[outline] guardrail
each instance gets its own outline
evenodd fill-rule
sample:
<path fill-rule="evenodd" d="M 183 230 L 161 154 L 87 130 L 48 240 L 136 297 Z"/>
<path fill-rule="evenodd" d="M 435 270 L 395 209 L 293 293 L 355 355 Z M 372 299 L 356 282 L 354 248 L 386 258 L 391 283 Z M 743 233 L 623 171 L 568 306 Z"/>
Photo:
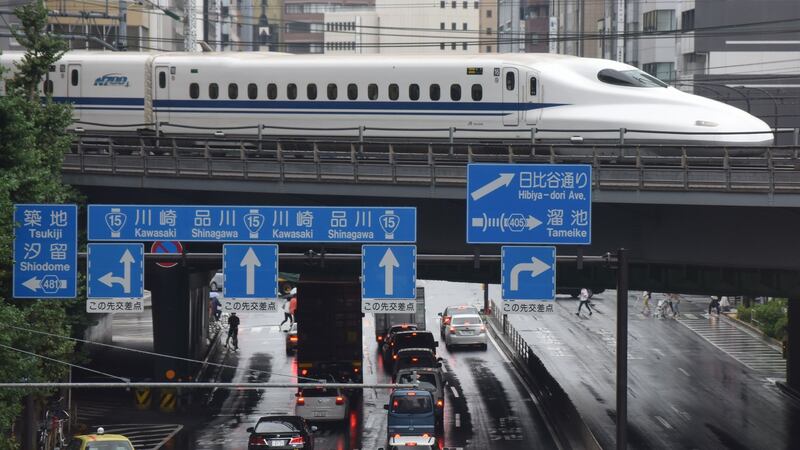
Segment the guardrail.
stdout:
<path fill-rule="evenodd" d="M 593 165 L 594 189 L 617 190 L 729 191 L 748 192 L 800 192 L 800 146 L 770 147 L 714 147 L 710 146 L 533 144 L 519 141 L 476 142 L 446 141 L 412 141 L 396 142 L 376 139 L 318 138 L 231 139 L 202 136 L 165 137 L 90 135 L 76 136 L 71 152 L 65 155 L 63 169 L 66 173 L 257 180 L 452 186 L 464 186 L 466 182 L 466 164 L 474 162 L 512 163 L 584 163 Z"/>

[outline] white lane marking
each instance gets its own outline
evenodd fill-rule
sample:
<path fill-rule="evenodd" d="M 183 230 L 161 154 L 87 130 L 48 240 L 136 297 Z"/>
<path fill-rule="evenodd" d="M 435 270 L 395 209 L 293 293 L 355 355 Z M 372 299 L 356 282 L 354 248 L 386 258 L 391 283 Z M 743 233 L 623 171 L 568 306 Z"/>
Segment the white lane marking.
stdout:
<path fill-rule="evenodd" d="M 657 416 L 653 416 L 667 429 L 673 429 L 673 428 L 665 419 L 660 416 L 656 415 Z"/>
<path fill-rule="evenodd" d="M 263 328 L 264 327 L 252 327 L 251 329 L 252 333 L 257 334 L 261 332 Z"/>
<path fill-rule="evenodd" d="M 459 395 L 457 391 L 454 386 L 450 386 L 451 391 L 454 397 L 455 398 L 459 398 Z"/>
<path fill-rule="evenodd" d="M 653 351 L 657 353 L 659 356 L 663 357 L 665 356 L 664 353 L 657 348 L 653 348 Z"/>
<path fill-rule="evenodd" d="M 456 428 L 460 428 L 461 424 L 461 418 L 460 413 L 456 413 L 455 416 L 455 426 Z"/>
<path fill-rule="evenodd" d="M 447 365 L 443 364 L 441 366 L 441 370 L 443 373 L 444 374 L 448 373 Z"/>
<path fill-rule="evenodd" d="M 687 371 L 682 368 L 678 368 L 678 370 L 682 372 L 686 377 L 690 376 L 690 375 Z"/>

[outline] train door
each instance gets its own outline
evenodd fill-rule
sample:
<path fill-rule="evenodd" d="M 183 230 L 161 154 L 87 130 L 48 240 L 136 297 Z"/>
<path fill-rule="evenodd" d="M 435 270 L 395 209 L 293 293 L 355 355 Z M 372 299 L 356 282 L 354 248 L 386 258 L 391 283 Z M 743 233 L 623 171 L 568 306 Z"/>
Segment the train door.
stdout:
<path fill-rule="evenodd" d="M 82 96 L 81 82 L 82 72 L 81 64 L 68 64 L 67 98 L 75 105 L 73 108 L 73 116 L 74 120 L 81 120 L 81 109 L 79 104 L 77 103 Z"/>
<path fill-rule="evenodd" d="M 520 95 L 518 70 L 515 68 L 503 68 L 503 94 L 502 99 L 504 107 L 503 124 L 507 126 L 515 126 L 519 124 L 519 93 Z"/>
<path fill-rule="evenodd" d="M 155 67 L 153 84 L 155 93 L 154 98 L 154 109 L 156 113 L 156 120 L 160 122 L 169 122 L 170 118 L 168 109 L 163 102 L 170 99 L 170 70 L 169 66 L 163 65 L 159 65 Z"/>
<path fill-rule="evenodd" d="M 540 117 L 542 109 L 541 104 L 542 93 L 537 72 L 528 71 L 526 76 L 525 85 L 525 97 L 527 106 L 524 112 L 526 125 L 536 125 Z"/>

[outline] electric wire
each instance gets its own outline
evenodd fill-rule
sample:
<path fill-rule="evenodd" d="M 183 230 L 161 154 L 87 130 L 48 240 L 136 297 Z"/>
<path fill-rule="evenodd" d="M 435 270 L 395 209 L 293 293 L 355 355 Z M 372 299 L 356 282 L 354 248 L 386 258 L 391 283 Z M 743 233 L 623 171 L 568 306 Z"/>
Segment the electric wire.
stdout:
<path fill-rule="evenodd" d="M 74 364 L 32 352 L 21 349 L 11 346 L 0 344 L 0 348 L 1 347 L 21 353 L 26 354 L 47 360 L 53 362 L 60 364 L 71 366 L 71 367 L 99 374 L 107 377 L 121 380 L 126 382 L 130 382 L 130 379 L 107 373 L 86 367 Z"/>

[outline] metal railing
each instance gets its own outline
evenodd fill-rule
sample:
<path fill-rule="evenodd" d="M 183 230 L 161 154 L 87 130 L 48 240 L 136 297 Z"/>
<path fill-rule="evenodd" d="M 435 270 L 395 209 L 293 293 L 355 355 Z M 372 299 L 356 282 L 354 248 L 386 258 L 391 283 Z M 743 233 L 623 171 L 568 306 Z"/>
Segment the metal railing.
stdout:
<path fill-rule="evenodd" d="M 63 171 L 67 173 L 252 180 L 452 186 L 464 186 L 466 182 L 466 164 L 476 162 L 509 163 L 583 163 L 593 165 L 594 189 L 621 190 L 783 192 L 800 192 L 800 146 L 768 147 L 681 146 L 655 145 L 591 145 L 543 144 L 518 141 L 477 142 L 452 140 L 404 140 L 328 138 L 221 138 L 206 136 L 151 137 L 135 135 L 77 134 L 70 153 L 64 156 Z"/>

